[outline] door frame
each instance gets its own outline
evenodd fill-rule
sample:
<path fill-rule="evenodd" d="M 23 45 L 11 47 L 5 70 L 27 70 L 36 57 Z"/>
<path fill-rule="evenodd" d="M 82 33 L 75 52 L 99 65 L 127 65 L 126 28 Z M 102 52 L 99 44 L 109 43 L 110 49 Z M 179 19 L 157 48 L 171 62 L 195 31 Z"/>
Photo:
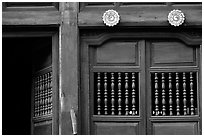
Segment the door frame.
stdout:
<path fill-rule="evenodd" d="M 86 33 L 91 33 L 90 34 L 81 36 L 80 53 L 80 63 L 81 61 L 80 68 L 80 87 L 81 91 L 79 94 L 79 119 L 78 117 L 79 125 L 79 130 L 81 134 L 91 134 L 91 129 L 90 129 L 92 124 L 90 118 L 91 120 L 90 105 L 90 98 L 91 100 L 90 93 L 91 87 L 89 87 L 90 79 L 91 74 L 89 74 L 89 46 L 94 45 L 100 45 L 105 42 L 112 39 L 141 39 L 139 40 L 148 39 L 168 39 L 166 38 L 176 39 L 180 40 L 186 44 L 192 46 L 200 45 L 201 43 L 201 38 L 185 33 L 181 32 L 163 31 L 160 32 L 156 31 L 150 32 L 146 31 L 140 32 L 142 31 L 136 32 L 121 32 L 117 31 L 111 31 L 108 33 L 103 33 L 103 30 L 99 33 L 94 33 L 88 32 Z M 148 120 L 151 116 L 151 114 L 143 114 L 147 116 L 146 117 L 145 122 L 146 128 L 145 130 L 146 134 L 150 134 L 151 132 L 151 128 L 150 124 L 151 124 Z M 144 74 L 145 78 L 144 83 L 150 82 L 150 79 L 145 77 L 150 75 L 147 73 L 150 72 L 146 69 Z M 150 111 L 151 107 L 152 106 L 147 106 L 147 104 L 144 105 L 145 112 Z M 147 95 L 145 98 L 151 97 L 149 96 L 151 95 L 147 93 L 147 90 L 151 90 L 145 86 L 145 90 Z M 145 58 L 144 64 L 142 64 L 144 69 L 147 60 Z M 199 99 L 200 108 L 201 106 L 201 99 Z M 145 54 L 142 55 L 146 56 L 146 48 L 145 50 Z M 145 47 L 144 48 L 147 46 L 144 43 Z M 200 81 L 200 76 L 199 79 Z M 145 84 L 148 85 L 150 84 Z"/>
<path fill-rule="evenodd" d="M 59 87 L 59 36 L 58 32 L 56 28 L 51 28 L 47 30 L 43 31 L 46 28 L 37 27 L 37 29 L 42 30 L 40 31 L 36 31 L 36 28 L 33 27 L 27 28 L 26 29 L 23 27 L 17 27 L 13 29 L 9 30 L 10 28 L 8 27 L 7 29 L 5 26 L 6 29 L 2 31 L 2 38 L 20 38 L 39 37 L 51 37 L 52 39 L 52 63 L 53 87 L 53 91 L 55 91 L 52 96 L 53 98 L 53 107 L 52 126 L 52 134 L 56 135 L 59 134 L 59 89 L 58 91 Z M 31 117 L 31 134 L 33 134 L 33 130 L 34 128 L 32 120 L 32 114 Z M 31 105 L 31 113 L 33 114 L 33 109 Z M 6 30 L 8 29 L 9 31 Z M 30 104 L 32 105 L 33 103 Z M 30 100 L 32 101 L 32 99 Z M 22 31 L 23 30 L 25 31 Z"/>

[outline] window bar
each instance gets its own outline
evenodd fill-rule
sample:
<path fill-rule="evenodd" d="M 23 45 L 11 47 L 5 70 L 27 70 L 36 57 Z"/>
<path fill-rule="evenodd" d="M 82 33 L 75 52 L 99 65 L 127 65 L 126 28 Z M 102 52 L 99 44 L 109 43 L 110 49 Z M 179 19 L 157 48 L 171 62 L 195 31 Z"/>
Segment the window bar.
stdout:
<path fill-rule="evenodd" d="M 186 76 L 184 71 L 183 73 L 183 102 L 184 106 L 183 107 L 184 115 L 187 115 L 187 106 L 186 103 L 187 105 L 186 94 Z"/>
<path fill-rule="evenodd" d="M 115 115 L 115 110 L 114 103 L 115 105 L 114 92 L 114 73 L 111 73 L 111 114 L 114 115 Z"/>
<path fill-rule="evenodd" d="M 44 75 L 42 75 L 42 115 L 44 115 Z"/>
<path fill-rule="evenodd" d="M 97 114 L 100 115 L 101 114 L 100 110 L 101 112 L 101 105 L 100 107 L 101 97 L 100 88 L 101 82 L 100 81 L 101 77 L 100 79 L 100 74 L 98 71 L 97 84 L 97 110 L 98 110 Z"/>
<path fill-rule="evenodd" d="M 162 115 L 165 116 L 166 114 L 166 108 L 165 103 L 166 105 L 165 96 L 165 80 L 164 73 L 162 73 Z"/>
<path fill-rule="evenodd" d="M 106 116 L 108 113 L 107 109 L 108 111 L 107 106 L 107 74 L 105 71 L 104 76 L 104 111 Z"/>
<path fill-rule="evenodd" d="M 171 73 L 169 73 L 169 115 L 172 116 L 173 114 L 173 108 L 172 103 L 173 105 L 172 94 L 172 80 Z"/>
<path fill-rule="evenodd" d="M 176 109 L 177 115 L 180 115 L 180 108 L 179 103 L 180 105 L 179 94 L 179 77 L 177 72 L 176 74 Z"/>
<path fill-rule="evenodd" d="M 47 116 L 48 112 L 48 108 L 47 110 L 48 106 L 48 83 L 49 81 L 48 77 L 49 79 L 48 73 L 45 74 L 46 78 L 46 82 L 45 89 L 46 87 L 45 92 L 45 113 Z"/>
<path fill-rule="evenodd" d="M 123 114 L 121 112 L 122 109 L 121 108 L 121 74 L 119 71 L 118 76 L 118 115 L 119 115 Z"/>
<path fill-rule="evenodd" d="M 135 73 L 132 73 L 132 115 L 133 115 L 137 114 L 134 112 L 136 111 L 135 106 Z"/>
<path fill-rule="evenodd" d="M 45 91 L 43 92 L 45 92 L 44 97 L 44 108 L 45 106 L 44 110 L 44 114 L 47 115 L 47 74 L 45 74 L 45 88 L 44 86 Z"/>
<path fill-rule="evenodd" d="M 50 85 L 49 94 L 48 102 L 49 106 L 48 104 L 48 111 L 50 115 L 52 112 L 52 75 L 50 71 L 49 73 L 49 87 Z"/>
<path fill-rule="evenodd" d="M 40 76 L 40 103 L 39 114 L 41 117 L 42 113 L 42 76 Z"/>
<path fill-rule="evenodd" d="M 125 73 L 125 113 L 126 111 L 125 115 L 128 115 L 128 110 L 129 112 L 128 106 L 129 102 L 128 101 L 128 73 Z"/>
<path fill-rule="evenodd" d="M 52 77 L 51 76 L 52 76 L 50 72 L 50 91 L 49 97 L 50 101 L 49 105 L 49 109 L 50 115 L 52 112 L 52 108 L 51 110 L 52 106 Z"/>
<path fill-rule="evenodd" d="M 190 99 L 191 107 L 190 105 L 191 115 L 194 115 L 194 101 L 193 88 L 193 78 L 192 74 L 194 73 L 190 72 Z"/>
<path fill-rule="evenodd" d="M 158 96 L 158 77 L 156 72 L 155 74 L 155 115 L 158 116 L 159 114 L 159 108 L 158 103 L 159 105 Z"/>

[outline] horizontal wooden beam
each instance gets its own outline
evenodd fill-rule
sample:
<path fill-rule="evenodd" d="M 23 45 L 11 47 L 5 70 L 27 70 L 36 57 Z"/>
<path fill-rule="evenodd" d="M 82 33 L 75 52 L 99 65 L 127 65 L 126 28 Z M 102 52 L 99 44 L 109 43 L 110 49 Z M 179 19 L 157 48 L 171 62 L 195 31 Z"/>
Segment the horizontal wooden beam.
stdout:
<path fill-rule="evenodd" d="M 137 9 L 129 11 L 130 10 L 122 11 L 118 11 L 120 16 L 120 24 L 119 22 L 118 26 L 164 26 L 170 26 L 167 19 L 168 13 L 173 9 L 163 9 L 165 8 L 159 9 L 154 9 L 154 10 L 145 8 L 147 9 L 143 10 L 137 10 Z M 93 26 L 105 26 L 102 20 L 102 16 L 105 11 L 106 10 L 100 10 L 102 11 L 88 12 L 89 11 L 80 12 L 78 15 L 78 24 L 80 27 Z M 201 26 L 202 24 L 202 10 L 200 9 L 196 9 L 190 10 L 185 8 L 185 9 L 181 10 L 184 12 L 186 19 L 183 25 L 184 26 Z"/>
<path fill-rule="evenodd" d="M 61 24 L 61 16 L 60 12 L 56 11 L 43 12 L 41 11 L 26 12 L 20 11 L 22 12 L 2 12 L 2 25 L 46 25 Z"/>

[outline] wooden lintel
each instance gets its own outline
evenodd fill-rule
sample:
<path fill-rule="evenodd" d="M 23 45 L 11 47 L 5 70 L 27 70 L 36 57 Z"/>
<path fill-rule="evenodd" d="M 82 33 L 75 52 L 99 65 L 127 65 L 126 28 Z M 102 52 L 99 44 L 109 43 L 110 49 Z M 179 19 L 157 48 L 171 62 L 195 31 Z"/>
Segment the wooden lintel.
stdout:
<path fill-rule="evenodd" d="M 27 12 L 22 11 L 20 12 L 2 12 L 2 25 L 46 25 L 61 24 L 61 17 L 60 12 L 56 11 L 52 11 L 46 12 L 39 11 Z"/>
<path fill-rule="evenodd" d="M 120 26 L 161 26 L 170 26 L 167 19 L 168 13 L 172 10 L 170 9 L 164 9 L 158 10 L 160 9 L 156 10 L 152 10 L 138 11 L 137 10 L 129 12 L 127 11 L 119 11 L 120 17 L 120 23 L 117 25 Z M 78 16 L 78 23 L 79 27 L 96 26 L 105 26 L 102 20 L 102 16 L 105 11 L 104 9 L 104 11 L 86 12 L 80 12 Z M 202 10 L 198 9 L 193 10 L 183 9 L 185 10 L 181 10 L 184 12 L 186 19 L 183 25 L 184 26 L 201 26 L 202 24 Z"/>

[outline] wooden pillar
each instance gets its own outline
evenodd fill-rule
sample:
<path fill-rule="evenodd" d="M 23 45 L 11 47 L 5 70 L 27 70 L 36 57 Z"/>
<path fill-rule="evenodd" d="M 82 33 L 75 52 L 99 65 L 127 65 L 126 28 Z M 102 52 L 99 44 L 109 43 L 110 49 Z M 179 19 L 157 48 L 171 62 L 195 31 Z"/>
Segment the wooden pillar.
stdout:
<path fill-rule="evenodd" d="M 60 40 L 61 38 L 60 44 L 61 42 L 60 49 L 60 61 L 59 59 L 60 65 L 60 73 L 59 71 L 60 83 L 60 94 L 60 101 L 59 122 L 59 134 L 65 135 L 72 134 L 72 123 L 70 113 L 70 109 L 74 109 L 77 117 L 78 115 L 78 107 L 79 75 L 78 70 L 79 66 L 78 59 L 78 34 L 77 19 L 78 7 L 78 3 L 74 2 L 62 2 L 60 6 L 61 11 L 62 23 L 60 27 Z"/>

